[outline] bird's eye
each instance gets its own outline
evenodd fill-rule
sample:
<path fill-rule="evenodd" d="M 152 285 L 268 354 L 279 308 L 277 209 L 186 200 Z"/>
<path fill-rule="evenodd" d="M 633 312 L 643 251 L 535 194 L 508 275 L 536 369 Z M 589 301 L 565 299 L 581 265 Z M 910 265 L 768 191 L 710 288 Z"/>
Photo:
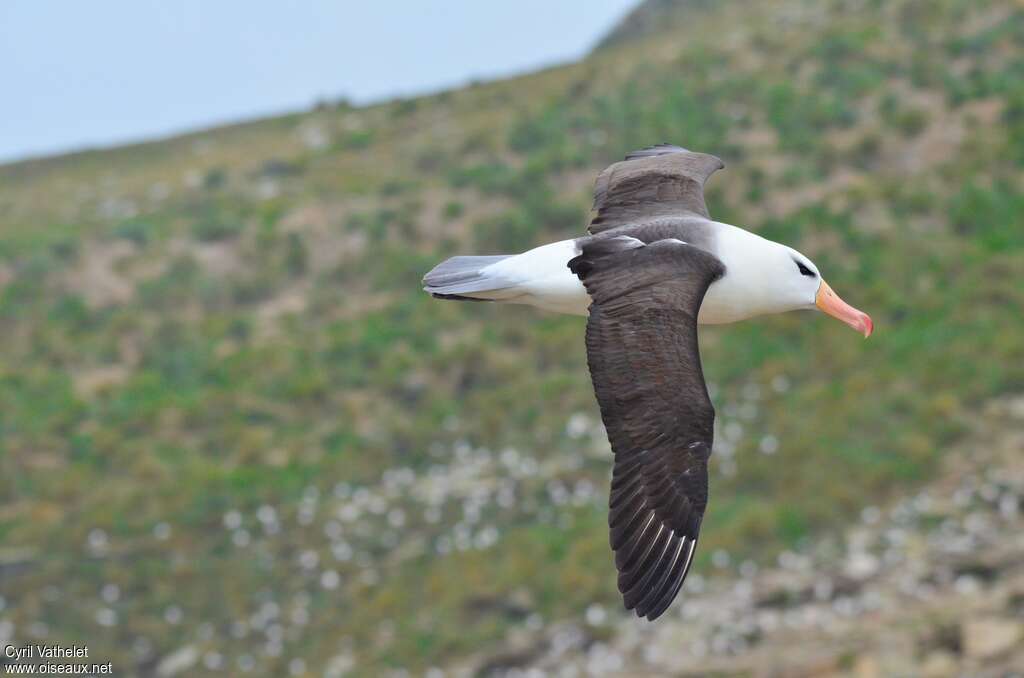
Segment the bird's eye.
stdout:
<path fill-rule="evenodd" d="M 796 261 L 797 266 L 799 271 L 802 275 L 812 277 L 816 277 L 816 273 L 811 270 L 805 265 L 801 261 Z"/>

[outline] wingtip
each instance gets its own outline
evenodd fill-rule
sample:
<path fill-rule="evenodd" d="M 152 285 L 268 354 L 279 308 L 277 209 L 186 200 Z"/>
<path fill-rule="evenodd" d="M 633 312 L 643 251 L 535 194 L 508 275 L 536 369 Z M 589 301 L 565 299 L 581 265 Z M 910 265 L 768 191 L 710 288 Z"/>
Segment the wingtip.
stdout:
<path fill-rule="evenodd" d="M 667 611 L 668 606 L 661 607 L 660 609 L 652 609 L 645 611 L 641 611 L 637 605 L 632 608 L 624 605 L 625 609 L 633 613 L 637 619 L 643 620 L 647 622 L 653 622 L 660 618 Z"/>

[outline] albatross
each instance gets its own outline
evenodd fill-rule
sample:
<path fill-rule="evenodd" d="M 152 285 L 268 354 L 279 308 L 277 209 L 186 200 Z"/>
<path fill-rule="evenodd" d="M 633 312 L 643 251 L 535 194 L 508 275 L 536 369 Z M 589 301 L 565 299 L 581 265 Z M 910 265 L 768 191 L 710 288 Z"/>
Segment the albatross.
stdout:
<path fill-rule="evenodd" d="M 526 304 L 556 312 L 588 316 L 585 342 L 589 371 L 601 415 L 614 456 L 609 503 L 610 542 L 625 608 L 652 621 L 662 615 L 677 595 L 692 563 L 708 498 L 708 460 L 712 451 L 714 412 L 702 372 L 696 325 L 732 323 L 760 315 L 815 308 L 840 320 L 867 337 L 873 330 L 872 318 L 843 301 L 824 280 L 814 262 L 797 250 L 729 224 L 711 220 L 702 191 L 709 176 L 725 166 L 719 158 L 665 143 L 630 153 L 597 176 L 589 235 L 541 246 L 516 255 L 450 257 L 424 276 L 424 290 L 441 299 Z"/>

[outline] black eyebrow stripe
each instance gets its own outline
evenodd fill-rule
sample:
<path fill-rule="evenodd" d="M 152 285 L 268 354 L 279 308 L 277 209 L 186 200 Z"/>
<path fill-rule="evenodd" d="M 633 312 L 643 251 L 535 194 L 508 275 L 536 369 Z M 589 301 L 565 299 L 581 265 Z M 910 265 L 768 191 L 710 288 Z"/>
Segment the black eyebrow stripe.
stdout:
<path fill-rule="evenodd" d="M 799 272 L 803 275 L 813 277 L 817 277 L 817 275 L 814 271 L 809 268 L 802 262 L 794 258 L 793 261 L 797 264 Z"/>

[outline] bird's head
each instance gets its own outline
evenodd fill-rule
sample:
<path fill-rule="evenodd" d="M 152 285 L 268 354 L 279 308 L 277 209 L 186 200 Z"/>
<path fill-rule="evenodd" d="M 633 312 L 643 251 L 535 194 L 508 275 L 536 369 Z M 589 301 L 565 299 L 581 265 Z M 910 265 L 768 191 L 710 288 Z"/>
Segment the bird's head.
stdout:
<path fill-rule="evenodd" d="M 873 332 L 873 323 L 869 315 L 844 302 L 832 289 L 822 277 L 817 267 L 809 258 L 793 249 L 783 246 L 780 261 L 775 264 L 780 269 L 777 278 L 780 283 L 781 291 L 793 304 L 793 308 L 818 309 L 852 327 L 867 338 Z"/>

